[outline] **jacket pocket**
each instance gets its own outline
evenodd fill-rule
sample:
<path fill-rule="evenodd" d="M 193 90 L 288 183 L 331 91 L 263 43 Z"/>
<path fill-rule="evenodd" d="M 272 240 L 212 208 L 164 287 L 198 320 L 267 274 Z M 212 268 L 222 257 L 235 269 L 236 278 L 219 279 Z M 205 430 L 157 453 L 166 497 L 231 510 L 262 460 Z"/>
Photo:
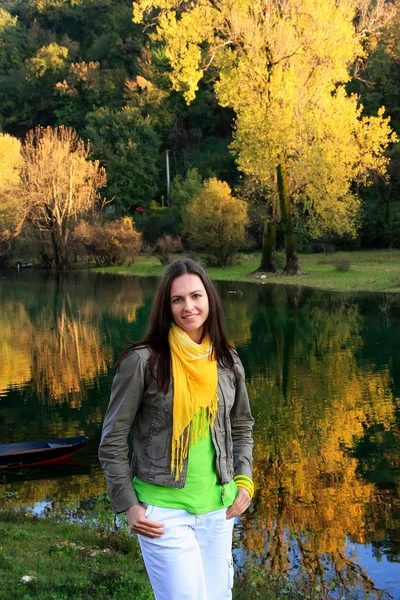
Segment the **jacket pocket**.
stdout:
<path fill-rule="evenodd" d="M 235 379 L 234 375 L 231 371 L 225 370 L 221 370 L 218 374 L 218 379 L 219 389 L 218 398 L 219 410 L 221 410 L 223 406 L 229 415 L 235 401 L 236 392 Z"/>
<path fill-rule="evenodd" d="M 163 411 L 153 412 L 153 418 L 145 448 L 144 453 L 150 459 L 158 461 L 166 457 L 168 453 L 171 438 L 169 428 L 170 430 L 170 425 L 168 421 L 168 413 Z"/>

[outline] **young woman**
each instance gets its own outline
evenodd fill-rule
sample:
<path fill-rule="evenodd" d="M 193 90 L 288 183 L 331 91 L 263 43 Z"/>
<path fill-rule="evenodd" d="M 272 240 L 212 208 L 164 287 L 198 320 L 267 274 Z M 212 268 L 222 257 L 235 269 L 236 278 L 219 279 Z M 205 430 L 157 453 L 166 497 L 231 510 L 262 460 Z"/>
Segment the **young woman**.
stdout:
<path fill-rule="evenodd" d="M 242 365 L 237 354 L 229 345 L 225 335 L 219 297 L 208 275 L 196 262 L 185 258 L 170 265 L 160 280 L 153 304 L 148 331 L 141 342 L 132 344 L 120 357 L 104 422 L 99 454 L 113 508 L 116 513 L 126 512 L 130 530 L 137 534 L 156 600 L 227 600 L 231 598 L 233 582 L 232 543 L 233 518 L 243 513 L 250 504 L 254 489 L 252 478 L 252 419 Z M 131 432 L 134 458 L 129 466 L 127 437 Z"/>

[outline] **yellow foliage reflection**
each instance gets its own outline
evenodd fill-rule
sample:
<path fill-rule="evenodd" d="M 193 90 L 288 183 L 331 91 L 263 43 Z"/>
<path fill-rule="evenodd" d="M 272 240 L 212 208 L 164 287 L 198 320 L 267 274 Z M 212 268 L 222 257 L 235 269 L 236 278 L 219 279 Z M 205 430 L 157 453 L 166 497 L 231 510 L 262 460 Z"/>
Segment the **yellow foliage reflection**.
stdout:
<path fill-rule="evenodd" d="M 0 397 L 5 394 L 8 389 L 20 386 L 31 380 L 31 354 L 29 350 L 29 342 L 32 337 L 32 326 L 29 317 L 24 308 L 21 304 L 8 301 L 0 305 L 0 327 L 1 331 L 0 342 L 0 356 L 1 360 L 0 381 Z M 15 323 L 19 323 L 19 328 L 15 328 Z"/>
<path fill-rule="evenodd" d="M 100 470 L 96 471 L 92 471 L 88 474 L 72 474 L 68 477 L 52 478 L 50 473 L 48 478 L 27 480 L 5 484 L 1 486 L 1 492 L 2 498 L 0 502 L 0 508 L 4 510 L 11 502 L 13 509 L 34 509 L 36 504 L 44 502 L 63 503 L 89 498 L 104 491 L 104 476 Z M 7 497 L 7 492 L 12 493 L 12 497 L 8 502 Z"/>
<path fill-rule="evenodd" d="M 243 302 L 238 302 L 236 294 L 227 298 L 224 303 L 224 313 L 229 334 L 229 342 L 235 347 L 239 344 L 244 345 L 251 340 L 251 325 L 252 323 L 248 305 Z"/>
<path fill-rule="evenodd" d="M 108 372 L 114 361 L 114 354 L 103 327 L 104 316 L 120 319 L 124 322 L 135 323 L 137 312 L 144 304 L 143 286 L 136 280 L 125 280 L 123 285 L 113 287 L 102 282 L 98 287 L 96 278 L 92 278 L 84 288 L 85 297 L 79 296 L 80 289 L 72 277 L 46 281 L 42 291 L 46 294 L 44 302 L 38 305 L 36 296 L 24 290 L 20 298 L 15 298 L 13 290 L 6 287 L 2 291 L 2 303 L 0 309 L 0 326 L 2 333 L 0 344 L 0 359 L 2 366 L 0 377 L 0 395 L 6 395 L 10 389 L 30 385 L 42 402 L 68 402 L 72 408 L 80 408 L 86 390 L 97 382 L 99 376 Z"/>
<path fill-rule="evenodd" d="M 270 339 L 270 347 L 265 349 L 264 364 L 259 361 L 248 383 L 256 419 L 254 477 L 257 485 L 256 512 L 244 519 L 243 545 L 254 559 L 280 572 L 294 569 L 293 564 L 321 586 L 321 598 L 330 598 L 329 583 L 334 578 L 343 591 L 356 587 L 373 594 L 377 593 L 372 582 L 354 558 L 348 556 L 348 541 L 364 544 L 371 527 L 370 507 L 377 501 L 378 492 L 375 485 L 364 480 L 359 473 L 359 463 L 354 454 L 355 442 L 364 437 L 364 428 L 378 424 L 384 429 L 392 428 L 400 402 L 390 391 L 392 382 L 389 368 L 361 362 L 356 356 L 363 343 L 360 334 L 361 321 L 357 305 L 321 307 L 306 303 L 298 313 L 299 297 L 291 291 L 287 298 L 277 297 L 272 319 L 265 309 L 259 309 L 258 322 L 264 322 L 266 339 Z"/>
<path fill-rule="evenodd" d="M 113 286 L 102 281 L 98 287 L 95 285 L 94 289 L 86 297 L 84 301 L 80 303 L 79 311 L 81 315 L 85 320 L 107 316 L 112 316 L 130 323 L 134 323 L 137 319 L 137 311 L 145 304 L 145 296 L 141 280 L 135 277 L 128 277 L 121 280 L 121 276 L 117 276 L 118 282 Z"/>
<path fill-rule="evenodd" d="M 45 392 L 51 401 L 63 401 L 70 397 L 70 404 L 72 408 L 79 408 L 82 400 L 82 391 L 86 385 L 91 385 L 101 373 L 105 373 L 108 367 L 112 366 L 113 356 L 111 348 L 103 343 L 101 332 L 96 328 L 82 321 L 80 317 L 74 318 L 63 309 L 56 319 L 54 328 L 49 327 L 46 315 L 42 315 L 42 321 L 40 329 L 33 340 L 32 349 L 32 356 L 33 368 L 35 373 L 34 386 L 36 393 L 41 397 Z"/>

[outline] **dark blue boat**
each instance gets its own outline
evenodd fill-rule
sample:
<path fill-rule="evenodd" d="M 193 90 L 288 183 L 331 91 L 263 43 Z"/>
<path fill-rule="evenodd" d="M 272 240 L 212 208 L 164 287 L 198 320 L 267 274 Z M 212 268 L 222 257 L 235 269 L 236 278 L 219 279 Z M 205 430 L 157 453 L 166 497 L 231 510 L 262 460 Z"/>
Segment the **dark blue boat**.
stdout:
<path fill-rule="evenodd" d="M 0 444 L 0 471 L 10 469 L 25 467 L 40 466 L 64 460 L 83 449 L 86 445 L 89 438 L 85 435 L 70 438 L 54 439 L 39 441 L 4 444 Z"/>

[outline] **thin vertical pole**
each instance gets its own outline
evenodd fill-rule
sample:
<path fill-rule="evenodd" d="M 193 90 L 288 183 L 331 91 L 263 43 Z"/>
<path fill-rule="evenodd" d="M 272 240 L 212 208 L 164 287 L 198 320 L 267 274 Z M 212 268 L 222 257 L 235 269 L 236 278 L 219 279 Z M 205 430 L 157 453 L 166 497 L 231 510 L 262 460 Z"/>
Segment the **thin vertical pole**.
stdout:
<path fill-rule="evenodd" d="M 169 151 L 167 148 L 166 153 L 166 166 L 167 186 L 167 205 L 169 208 L 169 202 L 170 182 L 170 172 L 169 155 Z"/>

